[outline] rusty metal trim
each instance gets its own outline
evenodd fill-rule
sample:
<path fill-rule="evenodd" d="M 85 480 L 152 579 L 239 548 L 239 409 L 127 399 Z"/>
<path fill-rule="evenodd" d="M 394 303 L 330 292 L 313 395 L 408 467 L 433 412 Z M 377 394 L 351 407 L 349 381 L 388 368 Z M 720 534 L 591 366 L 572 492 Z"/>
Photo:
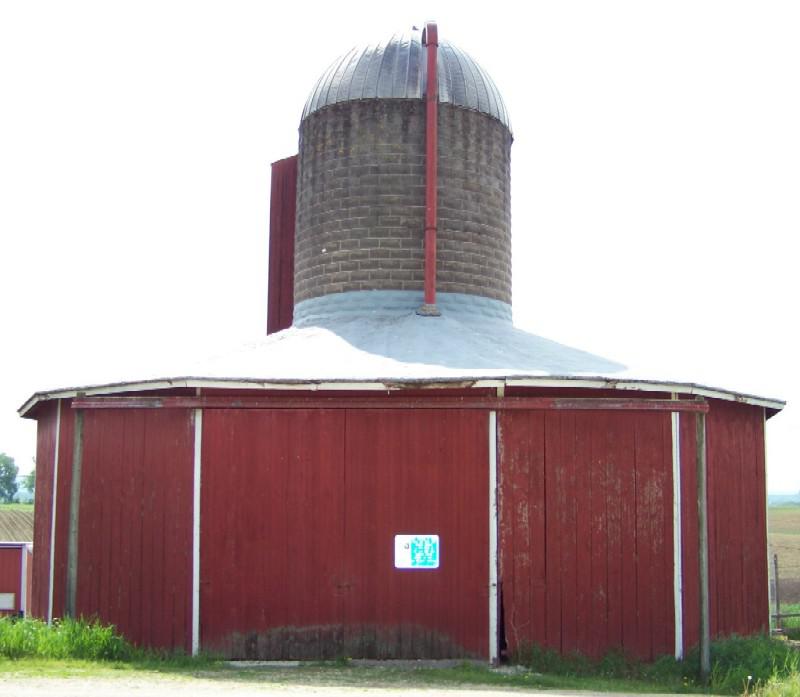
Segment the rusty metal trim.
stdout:
<path fill-rule="evenodd" d="M 125 397 L 88 397 L 76 398 L 71 405 L 73 409 L 156 409 L 161 408 L 208 409 L 475 409 L 498 410 L 589 410 L 612 411 L 650 411 L 708 413 L 708 403 L 691 400 L 647 399 L 519 397 L 494 398 L 480 397 L 371 397 L 346 398 L 338 397 L 235 397 L 213 396 L 187 397 L 167 396 L 163 397 L 151 396 L 146 397 L 129 396 Z"/>

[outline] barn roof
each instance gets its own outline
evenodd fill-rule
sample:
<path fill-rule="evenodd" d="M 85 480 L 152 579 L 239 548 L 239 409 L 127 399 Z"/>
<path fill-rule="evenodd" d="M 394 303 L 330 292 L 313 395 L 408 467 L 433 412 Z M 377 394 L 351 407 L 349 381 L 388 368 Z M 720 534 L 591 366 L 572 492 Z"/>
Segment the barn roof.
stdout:
<path fill-rule="evenodd" d="M 690 393 L 755 404 L 774 410 L 783 409 L 782 401 L 674 379 L 666 373 L 646 373 L 629 369 L 620 363 L 520 330 L 512 324 L 510 305 L 489 299 L 449 293 L 438 294 L 439 317 L 423 317 L 415 313 L 423 295 L 410 291 L 361 291 L 320 297 L 297 304 L 293 327 L 242 345 L 234 351 L 160 375 L 141 375 L 135 380 L 110 381 L 36 393 L 19 410 L 24 417 L 39 401 L 82 394 L 106 394 L 177 387 L 295 388 L 316 389 L 389 389 L 412 385 L 423 386 L 447 384 L 472 386 L 507 385 L 551 385 Z"/>

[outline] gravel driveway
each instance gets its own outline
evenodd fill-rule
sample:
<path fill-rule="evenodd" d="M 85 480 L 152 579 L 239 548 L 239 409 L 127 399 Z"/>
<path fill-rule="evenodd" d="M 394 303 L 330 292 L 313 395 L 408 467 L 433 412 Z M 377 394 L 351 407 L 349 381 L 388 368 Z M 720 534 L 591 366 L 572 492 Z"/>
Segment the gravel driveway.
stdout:
<path fill-rule="evenodd" d="M 444 692 L 449 697 L 486 697 L 509 694 L 520 690 L 477 687 L 450 688 L 445 686 L 422 687 L 343 685 L 290 684 L 280 682 L 251 680 L 244 681 L 231 678 L 213 677 L 190 677 L 124 673 L 117 678 L 99 677 L 75 678 L 0 677 L 0 694 L 4 697 L 97 697 L 109 695 L 116 697 L 174 697 L 232 695 L 239 697 L 256 697 L 304 695 L 323 695 L 327 697 L 340 697 L 356 695 L 429 695 Z M 549 691 L 540 693 L 524 690 L 525 694 L 567 695 L 588 694 Z"/>

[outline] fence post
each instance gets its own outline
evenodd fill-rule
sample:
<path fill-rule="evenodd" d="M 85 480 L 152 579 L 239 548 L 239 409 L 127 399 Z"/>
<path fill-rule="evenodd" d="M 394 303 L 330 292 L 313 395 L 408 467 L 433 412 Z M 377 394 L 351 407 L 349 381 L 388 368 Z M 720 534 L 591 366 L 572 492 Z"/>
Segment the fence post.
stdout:
<path fill-rule="evenodd" d="M 778 564 L 778 556 L 776 552 L 773 557 L 773 570 L 775 594 L 776 618 L 776 632 L 780 633 L 782 630 L 781 622 L 780 601 L 779 585 Z"/>

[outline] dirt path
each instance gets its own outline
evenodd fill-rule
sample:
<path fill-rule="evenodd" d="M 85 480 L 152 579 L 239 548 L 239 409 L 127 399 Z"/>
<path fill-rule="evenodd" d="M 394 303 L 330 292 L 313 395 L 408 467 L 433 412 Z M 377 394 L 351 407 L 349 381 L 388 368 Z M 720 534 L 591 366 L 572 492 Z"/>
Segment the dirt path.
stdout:
<path fill-rule="evenodd" d="M 376 697 L 380 695 L 429 695 L 446 691 L 447 697 L 487 697 L 505 695 L 519 690 L 488 688 L 450 688 L 439 686 L 427 688 L 394 686 L 388 687 L 341 685 L 284 684 L 273 682 L 243 682 L 239 680 L 212 678 L 199 678 L 128 674 L 117 678 L 30 678 L 22 677 L 0 678 L 0 694 L 6 697 L 98 697 L 109 695 L 120 697 L 207 697 L 233 695 L 237 697 L 267 697 L 271 696 L 290 697 L 297 695 L 319 695 L 327 697 L 350 697 L 357 695 Z M 570 693 L 547 692 L 542 694 L 563 696 Z M 527 694 L 535 694 L 529 691 L 523 691 Z"/>
<path fill-rule="evenodd" d="M 429 696 L 437 693 L 452 697 L 499 697 L 511 694 L 544 695 L 551 697 L 586 697 L 593 693 L 577 691 L 538 691 L 514 688 L 460 687 L 435 686 L 421 687 L 312 684 L 292 684 L 275 681 L 273 676 L 266 680 L 256 678 L 243 680 L 227 676 L 198 677 L 124 673 L 117 677 L 75 677 L 53 678 L 0 676 L 0 694 L 4 697 L 143 697 L 214 697 L 218 695 L 241 697 L 292 697 L 298 695 L 320 695 L 326 697 L 351 697 L 356 694 L 371 697 L 394 695 Z M 610 693 L 604 693 L 604 697 L 621 697 Z"/>

